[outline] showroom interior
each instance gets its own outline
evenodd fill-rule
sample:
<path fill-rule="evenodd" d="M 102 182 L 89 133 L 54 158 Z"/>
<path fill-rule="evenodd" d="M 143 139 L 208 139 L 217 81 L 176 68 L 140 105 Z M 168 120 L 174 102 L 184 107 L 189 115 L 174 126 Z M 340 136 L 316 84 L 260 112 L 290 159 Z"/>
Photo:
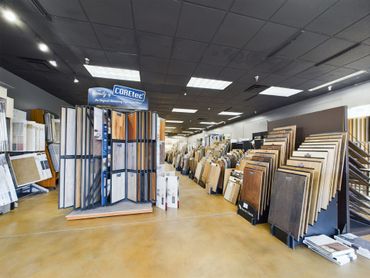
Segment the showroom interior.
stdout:
<path fill-rule="evenodd" d="M 283 277 L 368 277 L 370 267 L 370 0 L 15 0 L 0 0 L 0 268 L 3 277 Z"/>

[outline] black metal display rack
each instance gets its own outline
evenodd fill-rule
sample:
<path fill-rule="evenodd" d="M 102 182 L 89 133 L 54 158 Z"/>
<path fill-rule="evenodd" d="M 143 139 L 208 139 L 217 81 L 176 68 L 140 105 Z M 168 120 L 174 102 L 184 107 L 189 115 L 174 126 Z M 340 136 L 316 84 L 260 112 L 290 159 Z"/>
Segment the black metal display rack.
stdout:
<path fill-rule="evenodd" d="M 343 106 L 331 109 L 302 115 L 275 121 L 268 122 L 268 131 L 271 131 L 273 128 L 293 125 L 297 125 L 296 145 L 300 145 L 304 141 L 305 137 L 311 134 L 343 132 L 347 132 L 347 107 Z M 310 236 L 322 234 L 332 236 L 341 233 L 346 233 L 350 231 L 348 185 L 348 148 L 346 150 L 341 190 L 337 192 L 336 196 L 331 200 L 327 209 L 323 210 L 319 213 L 317 222 L 313 225 L 309 225 L 308 231 L 304 236 Z M 285 232 L 273 225 L 270 225 L 271 234 L 272 234 L 292 249 L 303 242 L 303 238 L 296 240 L 292 235 Z"/>

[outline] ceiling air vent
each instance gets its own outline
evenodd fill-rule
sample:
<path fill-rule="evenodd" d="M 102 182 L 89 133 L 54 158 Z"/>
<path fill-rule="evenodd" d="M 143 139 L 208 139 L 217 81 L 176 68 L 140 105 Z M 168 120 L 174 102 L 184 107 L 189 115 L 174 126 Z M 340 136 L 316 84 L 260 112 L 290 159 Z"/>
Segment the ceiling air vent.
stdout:
<path fill-rule="evenodd" d="M 42 15 L 45 18 L 50 21 L 52 21 L 52 17 L 51 16 L 47 11 L 41 4 L 38 0 L 32 0 L 30 1 L 38 13 Z"/>
<path fill-rule="evenodd" d="M 50 65 L 46 60 L 32 58 L 24 57 L 20 57 L 20 59 L 27 63 L 33 70 L 44 71 L 51 71 L 56 69 Z"/>
<path fill-rule="evenodd" d="M 256 84 L 254 85 L 253 85 L 244 90 L 245 93 L 248 93 L 247 97 L 248 98 L 243 101 L 248 101 L 256 97 L 261 92 L 268 88 L 269 88 L 269 86 Z"/>

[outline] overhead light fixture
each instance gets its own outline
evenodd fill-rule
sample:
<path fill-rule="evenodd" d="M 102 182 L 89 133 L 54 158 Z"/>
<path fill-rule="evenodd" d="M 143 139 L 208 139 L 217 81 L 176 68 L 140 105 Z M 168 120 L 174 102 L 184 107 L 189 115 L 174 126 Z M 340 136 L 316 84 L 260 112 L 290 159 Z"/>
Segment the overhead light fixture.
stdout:
<path fill-rule="evenodd" d="M 239 116 L 241 115 L 237 116 L 236 116 L 228 119 L 228 121 L 236 119 L 242 116 Z"/>
<path fill-rule="evenodd" d="M 190 131 L 182 131 L 182 133 L 188 134 L 192 134 L 194 132 Z"/>
<path fill-rule="evenodd" d="M 235 112 L 227 111 L 223 111 L 219 113 L 218 114 L 218 115 L 233 116 L 237 116 L 243 114 L 240 112 Z"/>
<path fill-rule="evenodd" d="M 11 23 L 16 23 L 18 21 L 18 17 L 17 16 L 12 10 L 8 9 L 2 9 L 2 15 L 5 20 Z"/>
<path fill-rule="evenodd" d="M 285 97 L 289 97 L 291 96 L 299 93 L 303 91 L 302 90 L 292 89 L 288 88 L 271 86 L 265 90 L 259 93 L 259 94 L 264 95 L 276 96 Z"/>
<path fill-rule="evenodd" d="M 185 121 L 177 120 L 167 120 L 164 122 L 169 123 L 182 123 Z"/>
<path fill-rule="evenodd" d="M 54 60 L 50 60 L 48 61 L 52 66 L 57 67 L 57 62 Z"/>
<path fill-rule="evenodd" d="M 211 79 L 199 78 L 195 77 L 191 77 L 187 85 L 187 87 L 204 88 L 206 89 L 223 90 L 227 87 L 232 83 L 231 81 L 227 81 Z"/>
<path fill-rule="evenodd" d="M 173 107 L 172 112 L 183 113 L 195 113 L 199 110 L 195 109 L 190 109 L 178 108 L 174 108 Z"/>
<path fill-rule="evenodd" d="M 43 52 L 49 52 L 49 47 L 44 43 L 39 43 L 38 46 L 39 50 Z"/>
<path fill-rule="evenodd" d="M 100 66 L 96 66 L 92 65 L 84 64 L 84 66 L 90 74 L 91 76 L 101 78 L 120 80 L 133 81 L 140 82 L 140 72 L 136 70 L 125 69 L 121 68 L 116 68 Z"/>
<path fill-rule="evenodd" d="M 351 78 L 362 74 L 367 73 L 367 71 L 363 70 L 359 71 L 358 71 L 351 74 L 337 79 L 332 81 L 318 86 L 310 89 L 307 91 L 311 91 L 310 92 L 318 90 L 324 87 L 327 87 L 333 84 L 346 80 Z"/>
<path fill-rule="evenodd" d="M 200 124 L 205 125 L 214 125 L 218 123 L 214 122 L 200 122 Z"/>
<path fill-rule="evenodd" d="M 184 96 L 188 95 L 186 94 L 188 93 L 184 92 Z"/>
<path fill-rule="evenodd" d="M 76 78 L 74 78 L 73 82 L 75 83 L 79 83 L 79 80 Z"/>
<path fill-rule="evenodd" d="M 178 127 L 167 126 L 164 128 L 169 129 L 176 129 Z"/>
<path fill-rule="evenodd" d="M 191 130 L 201 130 L 204 128 L 191 127 L 187 129 Z"/>

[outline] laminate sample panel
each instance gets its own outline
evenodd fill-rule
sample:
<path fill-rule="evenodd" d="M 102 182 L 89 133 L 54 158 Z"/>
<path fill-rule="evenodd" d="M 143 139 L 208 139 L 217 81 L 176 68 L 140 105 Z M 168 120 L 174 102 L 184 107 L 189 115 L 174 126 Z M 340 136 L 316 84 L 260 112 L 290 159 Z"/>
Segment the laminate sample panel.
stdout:
<path fill-rule="evenodd" d="M 138 200 L 138 198 L 137 193 L 138 195 L 137 188 L 137 182 L 138 184 L 137 178 L 137 174 L 135 173 L 129 172 L 127 173 L 128 177 L 128 182 L 127 187 L 128 191 L 127 194 L 127 198 L 132 201 L 137 202 Z"/>
<path fill-rule="evenodd" d="M 113 142 L 112 151 L 112 169 L 113 171 L 126 169 L 125 168 L 125 143 L 123 143 Z"/>
<path fill-rule="evenodd" d="M 126 130 L 125 125 L 125 114 L 114 111 L 111 112 L 112 120 L 112 139 L 115 140 L 125 140 L 125 134 Z"/>
<path fill-rule="evenodd" d="M 122 173 L 118 173 L 112 174 L 111 187 L 111 203 L 115 203 L 125 198 L 125 190 L 126 186 L 125 181 L 125 174 L 124 172 Z"/>
<path fill-rule="evenodd" d="M 25 155 L 15 156 L 10 158 L 11 163 L 17 185 L 19 187 L 23 185 L 27 185 L 41 180 L 42 178 L 40 174 L 36 160 L 34 154 L 27 154 Z"/>
<path fill-rule="evenodd" d="M 303 210 L 303 206 L 306 188 L 306 177 L 304 176 L 277 171 L 273 182 L 268 222 L 276 226 L 287 233 L 291 233 L 296 240 L 298 240 L 300 236 L 300 226 Z"/>
<path fill-rule="evenodd" d="M 261 200 L 264 172 L 261 170 L 253 169 L 245 166 L 244 170 L 243 181 L 243 185 L 240 192 L 240 200 L 245 201 L 250 205 L 260 214 L 261 212 Z"/>
<path fill-rule="evenodd" d="M 138 117 L 137 112 L 135 112 L 127 115 L 128 119 L 128 140 L 134 140 L 138 139 L 137 129 L 138 127 Z"/>

